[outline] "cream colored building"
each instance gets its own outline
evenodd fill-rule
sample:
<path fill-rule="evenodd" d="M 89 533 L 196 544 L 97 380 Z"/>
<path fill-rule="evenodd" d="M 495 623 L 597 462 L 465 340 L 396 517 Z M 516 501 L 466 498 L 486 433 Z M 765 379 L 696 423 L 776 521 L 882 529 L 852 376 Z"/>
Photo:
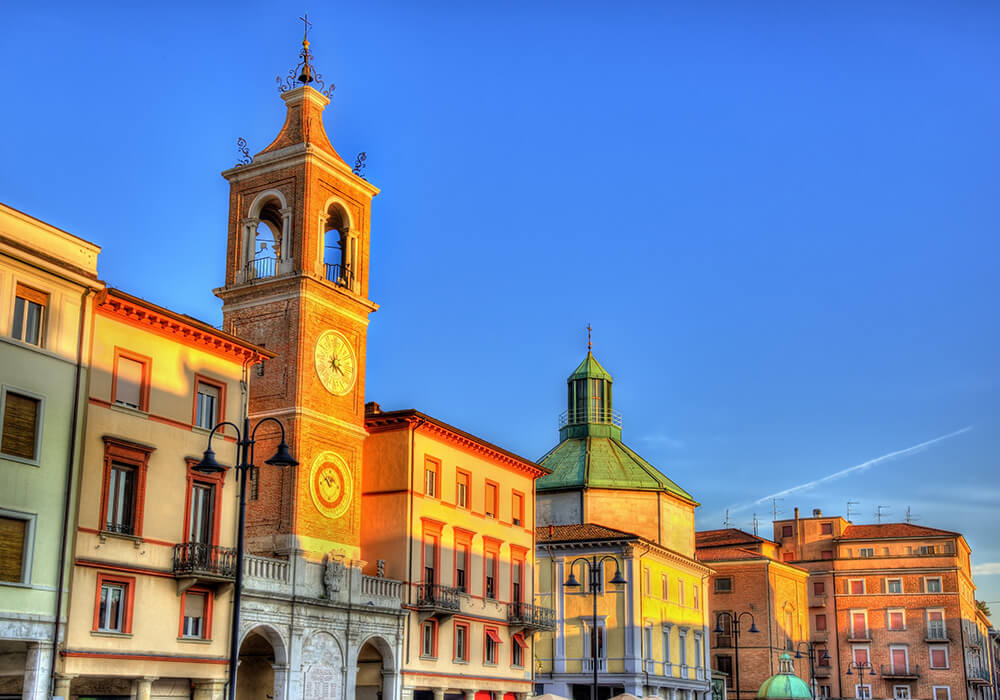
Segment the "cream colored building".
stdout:
<path fill-rule="evenodd" d="M 0 418 L 3 422 L 0 443 L 0 695 L 39 700 L 50 696 L 53 649 L 57 628 L 61 636 L 66 615 L 66 578 L 62 563 L 70 545 L 68 525 L 74 520 L 75 491 L 86 380 L 93 295 L 103 286 L 97 279 L 96 265 L 99 247 L 9 207 L 0 204 Z"/>
<path fill-rule="evenodd" d="M 249 367 L 271 354 L 195 320 L 114 289 L 101 293 L 94 314 L 93 342 L 76 539 L 71 564 L 72 587 L 68 631 L 58 662 L 55 688 L 57 696 L 79 698 L 121 696 L 138 698 L 191 697 L 203 700 L 221 697 L 226 680 L 233 579 L 237 492 L 232 470 L 215 479 L 191 470 L 205 450 L 210 429 L 222 419 L 239 422 L 244 410 L 241 384 Z M 213 446 L 221 463 L 231 465 L 235 458 L 235 441 L 232 432 L 217 434 Z"/>
<path fill-rule="evenodd" d="M 383 560 L 386 577 L 403 581 L 403 602 L 410 612 L 405 622 L 401 697 L 405 700 L 502 700 L 522 699 L 532 692 L 535 632 L 554 626 L 551 610 L 534 605 L 534 480 L 547 471 L 532 462 L 415 410 L 385 412 L 369 403 L 363 489 L 362 550 L 370 560 Z"/>

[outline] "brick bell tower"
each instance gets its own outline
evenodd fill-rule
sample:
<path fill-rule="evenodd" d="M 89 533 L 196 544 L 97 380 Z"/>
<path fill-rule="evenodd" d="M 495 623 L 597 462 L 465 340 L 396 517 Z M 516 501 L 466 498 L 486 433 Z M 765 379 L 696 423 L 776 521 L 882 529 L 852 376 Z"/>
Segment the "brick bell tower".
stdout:
<path fill-rule="evenodd" d="M 285 424 L 288 443 L 301 465 L 287 470 L 262 464 L 277 444 L 278 434 L 273 422 L 264 424 L 257 435 L 256 460 L 259 470 L 248 486 L 247 547 L 257 554 L 287 554 L 298 549 L 317 561 L 328 553 L 360 558 L 360 495 L 364 429 L 366 334 L 369 314 L 378 308 L 368 298 L 370 205 L 378 189 L 351 171 L 333 147 L 324 129 L 322 114 L 332 94 L 312 67 L 308 39 L 303 40 L 299 63 L 279 90 L 288 110 L 284 125 L 275 140 L 249 162 L 222 173 L 231 186 L 225 286 L 214 291 L 223 301 L 224 328 L 279 354 L 249 374 L 249 412 L 252 422 L 271 415 Z"/>

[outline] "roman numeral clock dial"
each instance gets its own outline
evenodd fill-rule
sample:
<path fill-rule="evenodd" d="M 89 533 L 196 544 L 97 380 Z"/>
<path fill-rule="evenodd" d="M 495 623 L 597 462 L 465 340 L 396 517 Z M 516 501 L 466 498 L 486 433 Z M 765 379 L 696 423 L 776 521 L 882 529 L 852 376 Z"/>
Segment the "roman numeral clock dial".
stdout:
<path fill-rule="evenodd" d="M 353 387 L 356 379 L 357 367 L 355 353 L 348 340 L 337 331 L 330 329 L 322 332 L 317 339 L 314 353 L 316 371 L 324 388 L 332 394 L 339 396 L 346 395 Z"/>

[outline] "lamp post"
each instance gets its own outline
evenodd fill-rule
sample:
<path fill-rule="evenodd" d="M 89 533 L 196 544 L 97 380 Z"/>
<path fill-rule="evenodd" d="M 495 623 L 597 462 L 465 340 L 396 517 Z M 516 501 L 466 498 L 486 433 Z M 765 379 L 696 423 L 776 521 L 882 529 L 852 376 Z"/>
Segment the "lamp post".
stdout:
<path fill-rule="evenodd" d="M 795 659 L 802 659 L 801 650 L 802 645 L 806 645 L 809 654 L 810 678 L 810 687 L 812 698 L 815 700 L 816 696 L 816 685 L 814 661 L 815 659 L 815 644 L 811 641 L 804 641 L 796 644 L 795 651 Z M 830 656 L 824 648 L 823 655 L 820 660 L 829 662 Z"/>
<path fill-rule="evenodd" d="M 285 432 L 283 424 L 273 417 L 266 417 L 261 420 L 251 429 L 249 418 L 244 416 L 242 432 L 233 422 L 224 421 L 216 425 L 209 434 L 208 445 L 201 461 L 191 469 L 206 474 L 221 474 L 227 469 L 216 461 L 214 452 L 211 447 L 212 438 L 219 429 L 228 425 L 236 431 L 239 454 L 238 462 L 234 466 L 240 495 L 236 552 L 236 566 L 230 639 L 228 700 L 235 700 L 239 644 L 239 615 L 243 574 L 243 563 L 247 481 L 250 470 L 254 468 L 254 447 L 257 429 L 266 422 L 274 422 L 281 430 L 281 441 L 274 456 L 264 462 L 269 465 L 281 467 L 294 467 L 299 463 L 293 458 L 285 441 Z"/>
<path fill-rule="evenodd" d="M 736 694 L 736 700 L 740 699 L 739 670 L 739 650 L 740 622 L 744 615 L 750 618 L 751 625 L 747 632 L 756 634 L 760 632 L 756 626 L 752 613 L 746 611 L 736 614 L 726 611 L 717 614 L 717 624 L 712 633 L 723 634 L 726 632 L 722 626 L 722 618 L 727 617 L 733 630 L 735 663 L 734 671 L 734 687 Z"/>
<path fill-rule="evenodd" d="M 848 667 L 845 675 L 850 676 L 854 675 L 852 670 L 857 668 L 860 682 L 861 681 L 860 685 L 864 685 L 864 670 L 869 668 L 869 676 L 873 677 L 877 675 L 873 665 L 868 661 L 859 662 L 853 661 L 847 665 Z M 872 696 L 869 688 L 868 699 L 870 700 Z"/>
<path fill-rule="evenodd" d="M 616 568 L 614 576 L 609 583 L 616 585 L 626 584 L 626 580 L 622 575 L 618 559 L 611 555 L 594 555 L 589 558 L 585 556 L 578 557 L 569 564 L 569 577 L 563 585 L 567 588 L 579 588 L 581 585 L 574 575 L 574 569 L 578 563 L 586 566 L 588 577 L 588 584 L 593 603 L 593 612 L 591 636 L 591 644 L 593 671 L 593 683 L 591 693 L 591 700 L 598 700 L 598 645 L 597 622 L 597 596 L 602 586 L 603 580 L 603 562 L 608 561 L 614 562 Z"/>

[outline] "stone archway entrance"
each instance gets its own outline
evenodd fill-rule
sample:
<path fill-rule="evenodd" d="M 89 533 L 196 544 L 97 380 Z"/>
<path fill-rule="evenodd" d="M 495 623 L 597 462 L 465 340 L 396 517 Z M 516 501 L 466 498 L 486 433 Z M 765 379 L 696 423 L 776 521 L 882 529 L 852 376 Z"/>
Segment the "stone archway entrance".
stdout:
<path fill-rule="evenodd" d="M 358 654 L 355 690 L 355 700 L 392 700 L 395 695 L 395 682 L 397 678 L 397 672 L 391 649 L 384 639 L 377 637 L 371 637 L 361 648 Z"/>
<path fill-rule="evenodd" d="M 239 664 L 237 672 L 237 700 L 273 700 L 282 698 L 283 678 L 276 678 L 276 669 L 280 675 L 285 663 L 284 649 L 276 633 L 267 627 L 258 627 L 248 633 L 241 644 L 239 654 Z"/>

